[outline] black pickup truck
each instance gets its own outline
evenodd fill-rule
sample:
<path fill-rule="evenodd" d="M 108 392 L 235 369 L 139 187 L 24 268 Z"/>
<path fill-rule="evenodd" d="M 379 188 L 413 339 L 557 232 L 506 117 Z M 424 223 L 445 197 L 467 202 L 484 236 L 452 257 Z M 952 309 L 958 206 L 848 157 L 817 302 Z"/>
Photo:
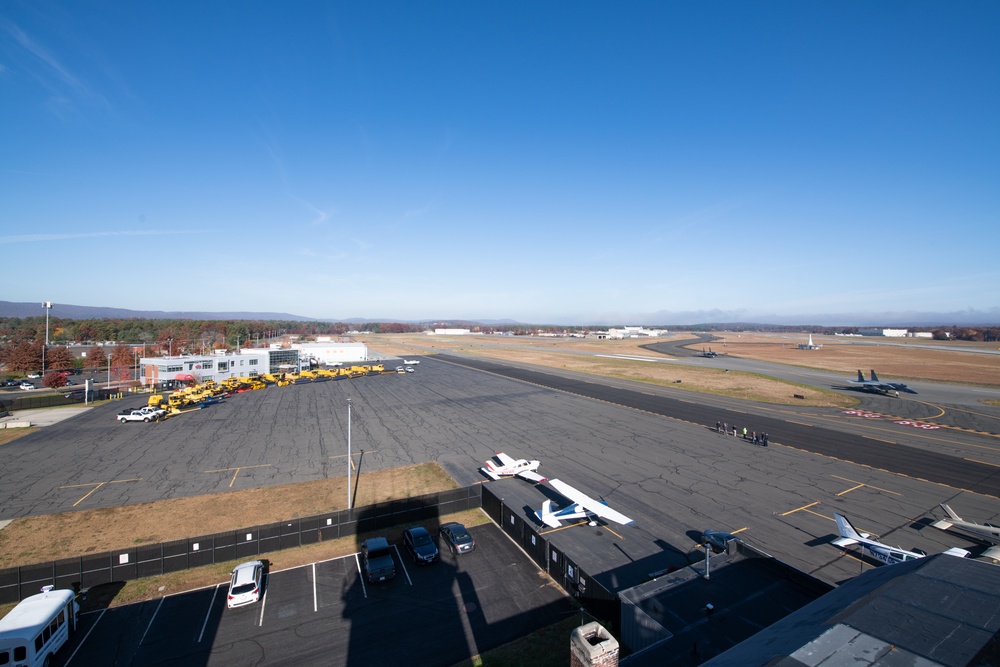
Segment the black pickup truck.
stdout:
<path fill-rule="evenodd" d="M 368 582 L 379 582 L 391 580 L 395 575 L 395 568 L 389 545 L 386 539 L 382 537 L 374 537 L 366 540 L 362 543 L 363 564 Z"/>

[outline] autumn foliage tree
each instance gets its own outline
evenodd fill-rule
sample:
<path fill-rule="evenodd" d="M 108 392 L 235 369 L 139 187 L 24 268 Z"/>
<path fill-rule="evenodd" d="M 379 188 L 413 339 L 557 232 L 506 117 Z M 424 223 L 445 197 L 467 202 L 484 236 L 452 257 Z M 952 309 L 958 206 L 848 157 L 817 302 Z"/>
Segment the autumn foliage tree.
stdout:
<path fill-rule="evenodd" d="M 126 345 L 117 345 L 112 349 L 111 366 L 111 374 L 120 381 L 126 381 L 132 379 L 132 368 L 134 361 L 134 356 L 133 347 Z"/>
<path fill-rule="evenodd" d="M 87 350 L 84 364 L 86 368 L 95 369 L 104 366 L 107 358 L 103 347 L 94 344 Z"/>
<path fill-rule="evenodd" d="M 45 358 L 45 365 L 46 369 L 66 371 L 73 369 L 74 365 L 74 358 L 72 353 L 65 347 L 50 347 L 46 349 Z"/>
<path fill-rule="evenodd" d="M 65 372 L 48 372 L 43 379 L 43 386 L 50 388 L 58 388 L 66 386 L 68 377 Z"/>
<path fill-rule="evenodd" d="M 12 346 L 8 346 L 3 349 L 2 361 L 6 366 L 8 371 L 14 373 L 24 373 L 39 372 L 42 367 L 42 353 L 43 341 L 23 341 Z"/>

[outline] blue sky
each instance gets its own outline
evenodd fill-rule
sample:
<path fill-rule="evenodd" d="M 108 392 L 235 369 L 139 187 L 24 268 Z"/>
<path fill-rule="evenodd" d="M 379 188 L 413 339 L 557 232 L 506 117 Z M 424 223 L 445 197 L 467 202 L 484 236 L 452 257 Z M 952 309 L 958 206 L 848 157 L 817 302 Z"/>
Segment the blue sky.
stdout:
<path fill-rule="evenodd" d="M 60 2 L 7 0 L 0 11 L 0 250 L 7 261 L 0 299 L 153 310 L 284 312 L 319 318 L 509 319 L 539 323 L 683 323 L 742 320 L 844 324 L 925 314 L 965 315 L 1000 323 L 1000 10 L 997 2 L 351 2 Z"/>

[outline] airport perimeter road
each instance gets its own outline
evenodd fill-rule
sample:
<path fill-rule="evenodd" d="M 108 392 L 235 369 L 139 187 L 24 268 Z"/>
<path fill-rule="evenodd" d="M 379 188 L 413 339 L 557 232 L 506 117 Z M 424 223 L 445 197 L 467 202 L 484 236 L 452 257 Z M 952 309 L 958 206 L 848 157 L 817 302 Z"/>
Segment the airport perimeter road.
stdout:
<path fill-rule="evenodd" d="M 488 360 L 449 356 L 441 356 L 443 360 L 476 368 L 503 376 L 598 400 L 690 422 L 712 428 L 719 421 L 738 426 L 741 432 L 748 424 L 753 431 L 767 433 L 777 441 L 815 453 L 979 493 L 987 494 L 1000 498 L 1000 466 L 921 448 L 907 448 L 872 438 L 845 437 L 844 433 L 834 429 L 804 425 L 780 416 L 763 414 L 750 406 L 741 411 L 650 394 L 639 390 L 611 386 L 523 368 L 517 368 Z"/>
<path fill-rule="evenodd" d="M 577 563 L 612 587 L 639 574 L 683 563 L 703 528 L 736 531 L 759 547 L 833 584 L 858 573 L 859 563 L 831 545 L 834 510 L 849 515 L 858 527 L 902 546 L 933 552 L 972 544 L 922 524 L 944 501 L 972 520 L 997 522 L 1000 503 L 995 497 L 961 491 L 973 486 L 993 489 L 1000 467 L 950 459 L 942 471 L 957 477 L 955 486 L 923 481 L 861 465 L 807 450 L 814 439 L 825 447 L 857 447 L 857 433 L 871 425 L 859 418 L 845 423 L 844 430 L 805 427 L 770 411 L 759 418 L 745 405 L 738 423 L 771 433 L 773 445 L 765 449 L 713 431 L 715 421 L 725 419 L 722 407 L 707 416 L 712 429 L 691 418 L 703 406 L 698 395 L 660 411 L 665 399 L 655 389 L 618 381 L 581 383 L 598 391 L 614 390 L 600 400 L 519 380 L 426 356 L 415 372 L 267 389 L 234 396 L 220 404 L 156 424 L 117 424 L 113 415 L 128 402 L 100 407 L 2 446 L 6 464 L 0 470 L 0 518 L 135 503 L 346 475 L 347 397 L 353 400 L 352 439 L 358 484 L 365 485 L 366 472 L 435 460 L 462 486 L 485 480 L 478 468 L 496 451 L 542 460 L 542 474 L 562 480 L 634 518 L 636 526 L 620 533 L 612 526 L 600 527 L 601 535 L 581 543 Z M 914 458 L 917 447 L 892 445 L 869 438 L 861 441 L 886 455 L 888 470 Z M 516 507 L 529 522 L 544 498 L 536 488 L 518 479 L 514 488 L 531 493 Z M 650 403 L 635 409 L 618 401 L 627 389 Z M 920 430 L 886 423 L 903 437 L 922 437 Z M 557 534 L 573 540 L 590 528 L 566 528 Z M 984 449 L 980 458 L 997 455 Z"/>
<path fill-rule="evenodd" d="M 239 609 L 226 609 L 226 584 L 137 604 L 81 615 L 81 628 L 57 657 L 54 665 L 210 666 L 295 664 L 305 666 L 452 665 L 576 614 L 572 601 L 542 573 L 496 526 L 489 524 L 470 529 L 478 543 L 477 551 L 457 557 L 445 552 L 438 563 L 417 568 L 403 551 L 396 554 L 397 578 L 387 583 L 371 585 L 359 573 L 359 556 L 353 555 L 267 575 L 263 600 Z"/>

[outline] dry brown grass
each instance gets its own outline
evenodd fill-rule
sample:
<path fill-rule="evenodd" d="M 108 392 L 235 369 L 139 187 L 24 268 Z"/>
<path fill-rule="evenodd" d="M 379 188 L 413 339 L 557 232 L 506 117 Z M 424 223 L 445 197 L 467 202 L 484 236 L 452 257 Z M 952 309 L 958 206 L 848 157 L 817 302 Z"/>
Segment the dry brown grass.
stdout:
<path fill-rule="evenodd" d="M 243 490 L 116 507 L 28 517 L 15 520 L 0 532 L 0 567 L 28 564 L 145 544 L 162 542 L 247 527 L 248 516 L 256 526 L 346 508 L 346 476 L 287 485 Z M 355 506 L 361 506 L 455 488 L 456 484 L 435 462 L 388 470 L 362 473 L 357 480 Z"/>
<path fill-rule="evenodd" d="M 513 342 L 508 346 L 508 338 L 480 340 L 466 338 L 434 342 L 450 353 L 469 353 L 482 357 L 487 357 L 671 387 L 695 393 L 704 393 L 758 402 L 833 407 L 846 407 L 856 405 L 857 399 L 830 391 L 750 373 L 727 371 L 723 368 L 702 368 L 685 365 L 681 362 L 667 364 L 625 359 L 614 359 L 591 354 L 620 354 L 662 360 L 665 356 L 639 347 L 651 340 L 602 341 L 585 339 L 533 339 L 529 337 L 510 337 Z M 368 341 L 372 347 L 382 352 L 382 338 Z M 399 348 L 402 342 L 392 341 Z"/>
<path fill-rule="evenodd" d="M 860 369 L 867 375 L 872 367 L 881 375 L 893 379 L 950 382 L 996 387 L 1000 386 L 1000 355 L 975 354 L 961 351 L 965 349 L 995 350 L 995 344 L 936 341 L 929 341 L 921 339 L 879 339 L 880 344 L 860 343 L 857 339 L 832 337 L 815 338 L 813 342 L 821 342 L 823 346 L 820 350 L 798 350 L 797 344 L 805 341 L 805 337 L 723 334 L 723 340 L 713 344 L 713 350 L 739 357 L 841 372 L 850 376 Z"/>
<path fill-rule="evenodd" d="M 806 342 L 807 335 L 720 333 L 711 346 L 714 351 L 730 356 L 840 372 L 849 380 L 859 368 L 867 374 L 873 368 L 887 379 L 937 381 L 1000 387 L 1000 355 L 972 354 L 962 350 L 971 349 L 995 350 L 995 343 L 969 343 L 962 341 L 932 341 L 924 339 L 867 339 L 863 342 L 853 338 L 815 336 L 814 341 L 823 345 L 821 350 L 799 350 L 796 345 Z M 633 355 L 661 359 L 664 357 L 639 346 L 653 342 L 690 338 L 691 334 L 678 333 L 658 339 L 595 340 L 591 339 L 477 336 L 449 337 L 406 334 L 396 336 L 384 335 L 365 340 L 376 350 L 387 344 L 408 354 L 424 354 L 438 351 L 461 352 L 534 364 L 573 369 L 570 359 L 579 352 Z M 774 385 L 757 384 L 758 400 L 785 403 L 788 385 L 774 380 Z M 734 394 L 728 393 L 724 386 L 710 392 L 743 397 L 737 388 L 745 382 L 738 374 L 731 374 Z M 694 374 L 710 373 L 714 370 L 689 367 Z M 630 378 L 642 381 L 642 371 Z M 650 372 L 650 381 L 663 381 Z M 688 389 L 700 383 L 692 379 Z M 710 387 L 716 384 L 706 379 L 704 383 Z M 541 352 L 548 352 L 557 356 L 544 356 Z M 699 350 L 703 345 L 699 343 L 692 346 Z"/>

